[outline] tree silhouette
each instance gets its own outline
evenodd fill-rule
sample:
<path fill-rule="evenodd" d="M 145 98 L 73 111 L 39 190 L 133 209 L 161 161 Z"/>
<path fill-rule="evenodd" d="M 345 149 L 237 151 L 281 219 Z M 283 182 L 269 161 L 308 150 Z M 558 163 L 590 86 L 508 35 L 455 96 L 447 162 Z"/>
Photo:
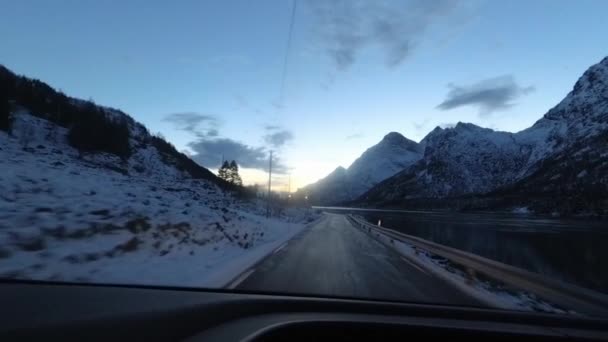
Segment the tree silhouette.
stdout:
<path fill-rule="evenodd" d="M 8 100 L 8 99 L 4 94 L 0 94 L 0 130 L 2 130 L 9 131 L 11 122 L 10 117 L 10 106 Z"/>
<path fill-rule="evenodd" d="M 238 172 L 238 166 L 234 159 L 233 159 L 229 165 L 229 181 L 234 184 L 240 186 L 242 185 L 242 180 Z"/>
<path fill-rule="evenodd" d="M 224 180 L 230 182 L 230 166 L 228 162 L 229 161 L 224 161 L 218 172 L 218 176 L 219 178 Z"/>

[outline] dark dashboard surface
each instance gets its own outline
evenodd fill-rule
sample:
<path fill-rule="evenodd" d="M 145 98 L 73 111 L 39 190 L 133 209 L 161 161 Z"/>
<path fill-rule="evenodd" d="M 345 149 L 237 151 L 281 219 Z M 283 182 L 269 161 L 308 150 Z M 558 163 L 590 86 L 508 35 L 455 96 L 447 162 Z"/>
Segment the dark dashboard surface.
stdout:
<path fill-rule="evenodd" d="M 500 340 L 522 338 L 533 340 L 578 339 L 608 340 L 608 321 L 600 319 L 587 319 L 582 317 L 524 313 L 471 308 L 359 300 L 238 293 L 206 290 L 149 287 L 111 286 L 24 282 L 0 283 L 0 341 L 37 339 L 54 340 L 123 340 L 172 341 L 179 340 L 200 341 L 279 340 L 337 340 L 348 339 L 389 341 L 407 336 L 439 337 L 443 336 Z"/>

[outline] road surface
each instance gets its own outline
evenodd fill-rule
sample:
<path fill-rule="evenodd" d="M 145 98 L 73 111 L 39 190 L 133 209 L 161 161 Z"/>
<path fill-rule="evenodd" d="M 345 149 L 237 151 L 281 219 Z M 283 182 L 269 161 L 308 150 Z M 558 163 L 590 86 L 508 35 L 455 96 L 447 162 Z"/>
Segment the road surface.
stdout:
<path fill-rule="evenodd" d="M 401 256 L 397 253 L 351 225 L 344 215 L 326 214 L 324 218 L 318 223 L 276 250 L 252 270 L 242 275 L 236 288 L 246 290 L 315 294 L 327 296 L 360 297 L 426 303 L 436 303 L 480 306 L 480 303 L 462 293 Z"/>

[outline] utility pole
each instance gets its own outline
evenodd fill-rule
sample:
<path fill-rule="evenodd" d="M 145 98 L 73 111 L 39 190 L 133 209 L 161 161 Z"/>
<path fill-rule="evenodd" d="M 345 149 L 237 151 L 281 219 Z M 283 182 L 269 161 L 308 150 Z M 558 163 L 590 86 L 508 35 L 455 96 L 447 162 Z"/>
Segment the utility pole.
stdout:
<path fill-rule="evenodd" d="M 272 167 L 272 150 L 270 151 L 269 166 L 269 173 L 268 186 L 267 205 L 267 218 L 271 217 L 270 216 L 270 207 L 271 191 L 271 187 Z"/>
<path fill-rule="evenodd" d="M 291 191 L 291 174 L 289 174 L 288 188 L 287 201 L 288 207 L 291 203 L 290 202 L 292 196 Z"/>

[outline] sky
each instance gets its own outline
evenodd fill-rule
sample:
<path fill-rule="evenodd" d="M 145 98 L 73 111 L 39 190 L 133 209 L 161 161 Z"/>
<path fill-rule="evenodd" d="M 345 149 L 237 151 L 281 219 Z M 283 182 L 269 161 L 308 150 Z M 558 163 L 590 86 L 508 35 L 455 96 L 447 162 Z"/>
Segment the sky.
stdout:
<path fill-rule="evenodd" d="M 605 22 L 608 1 L 598 0 L 466 1 L 450 0 L 341 1 L 309 0 L 212 1 L 98 0 L 0 0 L 0 63 L 17 73 L 42 80 L 71 96 L 93 100 L 99 104 L 119 108 L 164 137 L 205 167 L 216 169 L 222 159 L 237 159 L 245 183 L 266 183 L 269 150 L 274 152 L 275 189 L 294 190 L 321 178 L 340 166 L 348 167 L 360 154 L 394 130 L 417 142 L 436 126 L 448 127 L 460 121 L 514 133 L 530 126 L 567 94 L 585 70 L 608 55 L 608 26 Z"/>

